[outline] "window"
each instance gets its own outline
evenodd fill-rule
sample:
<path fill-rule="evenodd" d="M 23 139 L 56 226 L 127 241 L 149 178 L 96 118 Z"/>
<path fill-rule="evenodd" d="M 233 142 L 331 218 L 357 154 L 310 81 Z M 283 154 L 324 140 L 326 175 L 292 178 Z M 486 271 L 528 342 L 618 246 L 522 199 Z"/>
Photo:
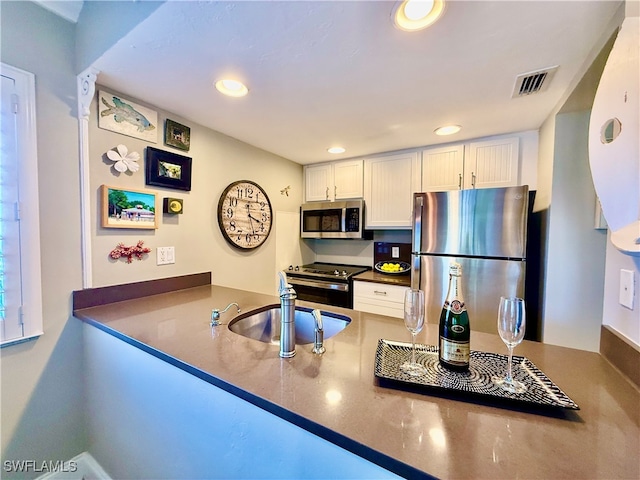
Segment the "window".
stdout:
<path fill-rule="evenodd" d="M 43 332 L 40 263 L 37 158 L 35 109 L 35 80 L 33 75 L 0 62 L 1 85 L 0 148 L 0 343 L 2 347 L 40 336 Z"/>

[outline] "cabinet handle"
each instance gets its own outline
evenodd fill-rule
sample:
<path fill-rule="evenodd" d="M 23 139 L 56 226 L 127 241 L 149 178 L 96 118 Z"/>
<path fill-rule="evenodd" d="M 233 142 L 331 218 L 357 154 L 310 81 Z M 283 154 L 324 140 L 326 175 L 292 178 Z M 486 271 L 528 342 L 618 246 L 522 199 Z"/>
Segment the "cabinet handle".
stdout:
<path fill-rule="evenodd" d="M 460 173 L 459 176 L 459 190 L 463 189 L 462 188 L 462 173 Z"/>
<path fill-rule="evenodd" d="M 334 199 L 338 198 L 337 197 L 337 186 L 334 186 Z"/>
<path fill-rule="evenodd" d="M 471 175 L 472 179 L 472 183 L 471 181 L 472 188 L 475 188 L 476 186 L 476 176 L 474 172 L 473 171 Z"/>
<path fill-rule="evenodd" d="M 329 200 L 329 187 L 326 187 L 326 200 Z"/>
<path fill-rule="evenodd" d="M 386 297 L 387 293 L 386 291 L 382 291 L 374 290 L 374 294 L 379 295 L 385 295 Z"/>

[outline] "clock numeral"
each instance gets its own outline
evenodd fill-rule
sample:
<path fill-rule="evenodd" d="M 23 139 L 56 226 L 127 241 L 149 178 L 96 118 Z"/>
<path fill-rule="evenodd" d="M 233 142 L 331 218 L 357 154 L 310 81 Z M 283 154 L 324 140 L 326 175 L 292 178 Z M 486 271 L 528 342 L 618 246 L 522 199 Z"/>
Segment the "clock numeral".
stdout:
<path fill-rule="evenodd" d="M 235 221 L 230 221 L 229 223 L 229 227 L 230 229 L 235 231 L 236 230 L 236 226 Z"/>
<path fill-rule="evenodd" d="M 226 214 L 227 218 L 232 218 L 234 213 L 234 212 L 233 208 L 229 207 L 228 209 L 227 207 Z"/>
<path fill-rule="evenodd" d="M 262 222 L 266 222 L 268 219 L 268 214 L 265 212 L 264 212 L 261 214 Z"/>
<path fill-rule="evenodd" d="M 239 200 L 235 197 L 229 197 L 229 203 L 231 207 L 237 207 L 238 201 Z"/>
<path fill-rule="evenodd" d="M 261 203 L 260 201 L 260 208 L 261 206 L 260 210 L 263 211 L 265 210 L 266 202 L 262 201 Z"/>

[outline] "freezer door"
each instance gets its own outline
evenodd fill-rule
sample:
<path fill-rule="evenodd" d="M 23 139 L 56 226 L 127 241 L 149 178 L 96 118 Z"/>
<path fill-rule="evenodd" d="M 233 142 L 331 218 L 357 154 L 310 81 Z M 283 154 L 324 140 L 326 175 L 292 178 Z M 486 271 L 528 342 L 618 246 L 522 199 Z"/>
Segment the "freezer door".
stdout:
<path fill-rule="evenodd" d="M 440 254 L 506 258 L 525 258 L 526 231 L 528 208 L 528 186 L 515 187 L 420 193 L 414 195 L 414 252 Z"/>
<path fill-rule="evenodd" d="M 420 255 L 420 286 L 425 292 L 427 322 L 437 324 L 447 292 L 449 279 L 449 266 L 454 261 L 460 263 L 462 267 L 462 290 L 469 315 L 472 332 L 477 331 L 492 333 L 497 333 L 497 314 L 500 296 L 516 296 L 524 298 L 525 271 L 525 261 Z"/>

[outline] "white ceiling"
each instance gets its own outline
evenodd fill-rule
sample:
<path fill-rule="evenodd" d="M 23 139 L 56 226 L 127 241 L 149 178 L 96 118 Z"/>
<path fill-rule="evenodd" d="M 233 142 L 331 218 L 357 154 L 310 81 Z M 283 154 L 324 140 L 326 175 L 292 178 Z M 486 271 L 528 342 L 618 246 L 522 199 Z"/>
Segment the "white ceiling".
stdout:
<path fill-rule="evenodd" d="M 114 45 L 93 65 L 100 70 L 99 83 L 255 146 L 303 164 L 539 128 L 551 111 L 576 83 L 592 56 L 620 2 L 616 1 L 449 1 L 442 19 L 426 30 L 410 33 L 395 29 L 390 18 L 394 2 L 384 1 L 238 1 L 234 2 L 168 1 Z M 546 91 L 520 98 L 511 99 L 516 75 L 556 65 L 560 66 Z M 251 93 L 240 99 L 223 97 L 212 87 L 215 80 L 231 75 L 247 83 Z M 450 137 L 437 137 L 433 132 L 436 127 L 452 123 L 463 125 L 463 131 Z M 327 154 L 327 147 L 340 144 L 348 150 L 339 156 Z"/>

